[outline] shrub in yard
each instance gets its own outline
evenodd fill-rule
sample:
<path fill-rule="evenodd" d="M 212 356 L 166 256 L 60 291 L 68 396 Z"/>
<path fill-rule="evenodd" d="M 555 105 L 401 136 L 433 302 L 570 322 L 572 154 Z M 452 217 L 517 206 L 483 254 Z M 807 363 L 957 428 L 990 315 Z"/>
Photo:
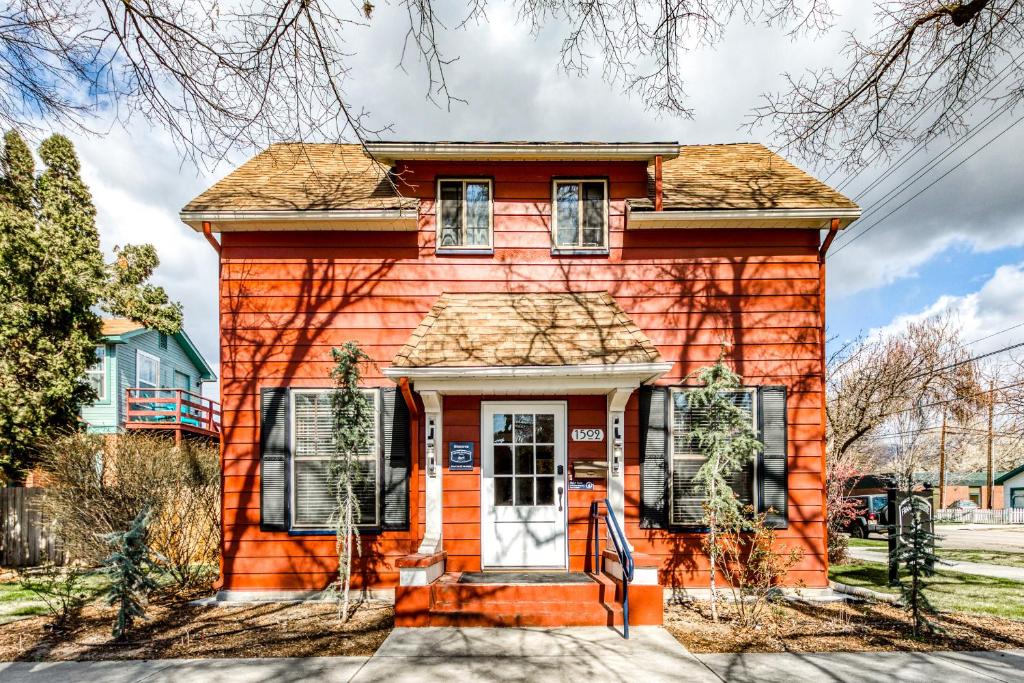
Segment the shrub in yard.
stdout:
<path fill-rule="evenodd" d="M 140 509 L 149 508 L 152 512 L 149 537 L 169 573 L 180 586 L 194 584 L 207 577 L 216 566 L 219 547 L 219 461 L 216 447 L 195 445 L 186 442 L 177 448 L 170 438 L 126 432 L 110 440 L 102 436 L 77 433 L 59 437 L 45 444 L 42 461 L 49 481 L 45 504 L 72 558 L 94 566 L 102 562 L 110 551 L 104 537 L 130 527 Z"/>
<path fill-rule="evenodd" d="M 30 591 L 44 603 L 51 618 L 51 627 L 55 630 L 63 630 L 90 598 L 93 594 L 84 584 L 87 573 L 76 567 L 59 567 L 51 563 L 41 568 L 24 574 L 20 582 L 23 588 Z"/>
<path fill-rule="evenodd" d="M 755 514 L 750 506 L 746 506 L 741 515 L 733 519 L 732 523 L 721 529 L 717 539 L 722 571 L 731 586 L 737 618 L 737 625 L 741 628 L 753 628 L 761 624 L 767 606 L 790 570 L 804 557 L 802 549 L 776 546 L 776 530 L 766 524 L 766 514 Z"/>
<path fill-rule="evenodd" d="M 107 593 L 108 604 L 117 606 L 118 610 L 111 634 L 119 639 L 124 637 L 136 619 L 145 617 L 145 606 L 149 592 L 158 588 L 149 573 L 157 568 L 147 541 L 147 533 L 152 511 L 144 507 L 133 520 L 128 530 L 105 535 L 104 540 L 114 549 L 104 562 L 104 571 L 110 579 L 110 586 Z"/>
<path fill-rule="evenodd" d="M 900 582 L 902 601 L 913 618 L 913 634 L 918 637 L 924 631 L 933 632 L 938 629 L 927 617 L 937 613 L 925 593 L 928 586 L 928 577 L 933 576 L 935 563 L 941 562 L 934 551 L 936 537 L 928 523 L 928 504 L 921 496 L 910 495 L 911 513 L 909 519 L 909 527 L 901 536 L 897 555 L 899 562 L 904 564 L 907 577 Z"/>

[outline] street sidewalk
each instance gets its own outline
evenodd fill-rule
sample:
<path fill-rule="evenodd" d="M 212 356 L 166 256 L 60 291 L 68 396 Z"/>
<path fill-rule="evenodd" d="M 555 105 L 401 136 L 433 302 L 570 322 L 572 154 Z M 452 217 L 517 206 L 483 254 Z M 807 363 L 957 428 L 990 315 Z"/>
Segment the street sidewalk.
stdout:
<path fill-rule="evenodd" d="M 236 683 L 322 681 L 402 681 L 458 683 L 469 681 L 564 681 L 568 683 L 595 681 L 641 681 L 756 682 L 827 681 L 855 682 L 1020 681 L 1024 670 L 1024 650 L 989 652 L 952 652 L 930 653 L 888 652 L 803 654 L 791 653 L 748 653 L 695 655 L 687 651 L 666 630 L 656 627 L 634 627 L 629 642 L 608 628 L 524 629 L 443 628 L 395 629 L 373 657 L 171 660 L 37 663 L 0 663 L 0 679 L 7 683 L 34 681 L 58 681 L 62 683 Z"/>
<path fill-rule="evenodd" d="M 974 575 L 1005 579 L 1024 582 L 1024 568 L 990 564 L 944 560 L 935 567 L 940 570 L 945 570 Z M 889 559 L 886 551 L 863 547 L 851 547 L 848 552 L 851 557 L 859 560 L 887 564 Z"/>

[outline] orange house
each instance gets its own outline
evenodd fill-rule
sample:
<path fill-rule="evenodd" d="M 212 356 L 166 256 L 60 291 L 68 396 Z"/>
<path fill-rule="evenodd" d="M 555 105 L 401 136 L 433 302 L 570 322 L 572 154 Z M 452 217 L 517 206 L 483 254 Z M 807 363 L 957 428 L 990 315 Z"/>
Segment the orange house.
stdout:
<path fill-rule="evenodd" d="M 337 568 L 326 466 L 332 452 L 330 391 L 331 349 L 353 339 L 373 358 L 363 377 L 376 417 L 373 448 L 360 455 L 365 473 L 359 488 L 362 553 L 354 560 L 354 583 L 367 589 L 394 589 L 397 624 L 583 624 L 618 619 L 630 590 L 630 623 L 660 623 L 663 590 L 707 587 L 707 559 L 701 548 L 701 496 L 691 479 L 703 460 L 686 435 L 697 414 L 686 407 L 694 371 L 715 361 L 721 352 L 746 385 L 737 395 L 764 443 L 763 454 L 733 481 L 739 496 L 770 516 L 781 544 L 805 551 L 787 581 L 813 588 L 827 586 L 823 490 L 824 254 L 835 235 L 860 215 L 856 204 L 758 144 L 683 146 L 676 143 L 373 142 L 366 145 L 279 144 L 256 156 L 184 207 L 181 220 L 205 234 L 220 254 L 221 395 L 223 440 L 223 592 L 318 591 L 333 581 Z"/>

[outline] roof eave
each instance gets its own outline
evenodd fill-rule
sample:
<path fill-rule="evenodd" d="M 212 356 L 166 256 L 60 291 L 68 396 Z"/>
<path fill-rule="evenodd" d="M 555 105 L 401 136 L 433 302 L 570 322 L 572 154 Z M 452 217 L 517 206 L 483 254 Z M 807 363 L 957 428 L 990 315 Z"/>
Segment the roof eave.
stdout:
<path fill-rule="evenodd" d="M 627 229 L 681 228 L 697 229 L 705 227 L 735 224 L 744 227 L 795 227 L 811 229 L 829 229 L 832 219 L 840 219 L 840 229 L 845 228 L 861 216 L 860 208 L 823 208 L 804 209 L 711 209 L 654 211 L 631 208 L 627 211 Z"/>
<path fill-rule="evenodd" d="M 368 142 L 364 146 L 368 154 L 381 163 L 392 164 L 398 161 L 506 161 L 514 160 L 581 161 L 650 161 L 660 155 L 664 160 L 679 157 L 680 147 L 679 143 L 620 143 L 598 144 L 576 143 L 526 144 L 510 143 L 456 143 Z"/>
<path fill-rule="evenodd" d="M 180 220 L 200 233 L 203 223 L 210 222 L 212 232 L 225 232 L 263 230 L 369 230 L 392 231 L 415 231 L 418 226 L 418 209 L 414 207 L 391 209 L 284 210 L 204 211 L 180 211 Z"/>

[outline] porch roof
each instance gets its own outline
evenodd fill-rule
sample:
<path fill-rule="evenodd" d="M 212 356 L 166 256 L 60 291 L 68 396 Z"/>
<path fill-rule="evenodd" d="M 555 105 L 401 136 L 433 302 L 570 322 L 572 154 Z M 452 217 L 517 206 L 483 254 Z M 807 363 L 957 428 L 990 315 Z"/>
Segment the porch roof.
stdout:
<path fill-rule="evenodd" d="M 393 368 L 504 368 L 631 365 L 660 363 L 662 359 L 657 349 L 606 291 L 554 293 L 446 293 L 441 295 L 393 361 Z"/>

